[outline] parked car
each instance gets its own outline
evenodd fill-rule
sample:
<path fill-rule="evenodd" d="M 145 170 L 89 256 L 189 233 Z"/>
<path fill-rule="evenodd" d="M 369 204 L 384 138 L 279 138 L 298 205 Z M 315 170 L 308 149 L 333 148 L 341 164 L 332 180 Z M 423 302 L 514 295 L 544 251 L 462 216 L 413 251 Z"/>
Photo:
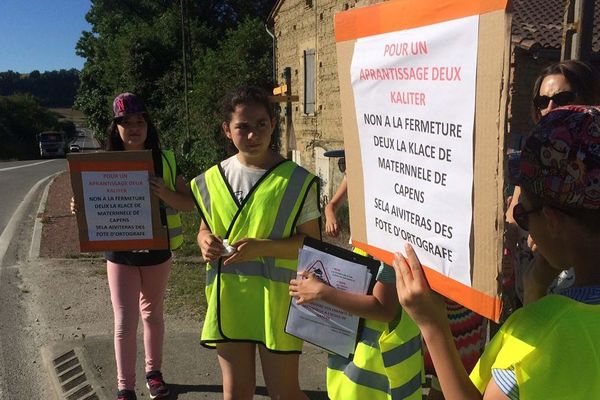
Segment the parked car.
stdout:
<path fill-rule="evenodd" d="M 71 144 L 69 147 L 69 152 L 80 152 L 80 146 L 77 144 Z"/>

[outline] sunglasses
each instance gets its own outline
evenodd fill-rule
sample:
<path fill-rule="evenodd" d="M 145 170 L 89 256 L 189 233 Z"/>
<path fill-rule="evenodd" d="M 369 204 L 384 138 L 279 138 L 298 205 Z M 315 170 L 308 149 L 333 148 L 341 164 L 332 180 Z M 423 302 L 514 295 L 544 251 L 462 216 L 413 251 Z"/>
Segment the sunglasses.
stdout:
<path fill-rule="evenodd" d="M 571 104 L 575 101 L 576 97 L 576 93 L 571 91 L 562 91 L 564 92 L 557 93 L 550 97 L 541 95 L 536 95 L 533 100 L 534 105 L 539 109 L 546 109 L 551 101 L 558 106 L 562 106 Z"/>
<path fill-rule="evenodd" d="M 338 161 L 338 167 L 340 171 L 340 172 L 345 173 L 346 170 L 346 166 L 345 157 L 340 157 Z"/>
<path fill-rule="evenodd" d="M 540 205 L 530 210 L 526 210 L 524 206 L 519 202 L 513 209 L 513 218 L 519 227 L 527 232 L 529 229 L 529 215 L 542 210 L 543 206 L 544 205 Z"/>

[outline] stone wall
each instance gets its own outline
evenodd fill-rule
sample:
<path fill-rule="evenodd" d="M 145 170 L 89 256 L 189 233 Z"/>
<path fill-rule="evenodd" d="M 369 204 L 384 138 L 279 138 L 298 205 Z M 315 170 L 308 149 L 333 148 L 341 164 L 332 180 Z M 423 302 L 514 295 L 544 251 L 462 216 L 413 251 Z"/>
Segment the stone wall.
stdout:
<path fill-rule="evenodd" d="M 292 103 L 291 122 L 286 119 L 286 103 L 282 103 L 280 119 L 282 138 L 282 151 L 301 165 L 318 174 L 322 179 L 322 195 L 325 200 L 331 197 L 342 176 L 337 166 L 337 159 L 330 160 L 322 156 L 323 151 L 343 148 L 343 137 L 341 117 L 334 28 L 334 14 L 348 9 L 382 2 L 379 0 L 344 1 L 328 0 L 283 0 L 273 16 L 274 32 L 276 39 L 276 66 L 279 83 L 284 83 L 283 73 L 286 67 L 291 68 L 291 94 L 299 96 L 299 101 Z M 315 50 L 315 113 L 306 114 L 304 108 L 304 54 L 306 50 Z"/>

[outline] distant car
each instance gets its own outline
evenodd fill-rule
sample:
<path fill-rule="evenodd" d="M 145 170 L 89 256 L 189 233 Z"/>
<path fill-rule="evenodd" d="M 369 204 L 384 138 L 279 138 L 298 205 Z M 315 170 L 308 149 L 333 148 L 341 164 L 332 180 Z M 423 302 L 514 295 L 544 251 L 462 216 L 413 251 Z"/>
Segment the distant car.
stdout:
<path fill-rule="evenodd" d="M 77 144 L 71 144 L 69 147 L 69 152 L 80 152 L 80 146 Z"/>

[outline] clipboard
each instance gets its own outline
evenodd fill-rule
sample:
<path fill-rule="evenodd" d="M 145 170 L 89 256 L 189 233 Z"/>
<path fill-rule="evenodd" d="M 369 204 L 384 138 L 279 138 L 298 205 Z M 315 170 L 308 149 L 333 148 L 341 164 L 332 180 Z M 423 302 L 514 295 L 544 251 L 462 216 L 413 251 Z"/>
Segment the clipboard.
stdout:
<path fill-rule="evenodd" d="M 376 279 L 375 279 L 381 263 L 380 261 L 371 257 L 365 256 L 327 242 L 321 241 L 308 236 L 306 236 L 303 242 L 304 246 L 310 247 L 335 256 L 341 259 L 364 265 L 368 268 L 372 276 L 367 293 L 368 294 L 372 294 Z"/>
<path fill-rule="evenodd" d="M 290 299 L 284 332 L 333 353 L 349 358 L 353 353 L 363 325 L 362 319 L 342 309 L 322 301 L 317 301 L 301 305 L 295 304 L 294 299 Z M 310 264 L 300 265 L 298 269 L 311 270 L 327 284 L 341 290 L 357 293 L 371 294 L 376 281 L 376 276 L 380 266 L 380 262 L 372 258 L 363 256 L 332 244 L 306 237 L 303 248 L 308 251 L 300 254 L 300 259 Z M 316 249 L 319 253 L 310 253 Z M 363 279 L 369 277 L 368 282 Z M 333 277 L 331 281 L 329 274 Z"/>

